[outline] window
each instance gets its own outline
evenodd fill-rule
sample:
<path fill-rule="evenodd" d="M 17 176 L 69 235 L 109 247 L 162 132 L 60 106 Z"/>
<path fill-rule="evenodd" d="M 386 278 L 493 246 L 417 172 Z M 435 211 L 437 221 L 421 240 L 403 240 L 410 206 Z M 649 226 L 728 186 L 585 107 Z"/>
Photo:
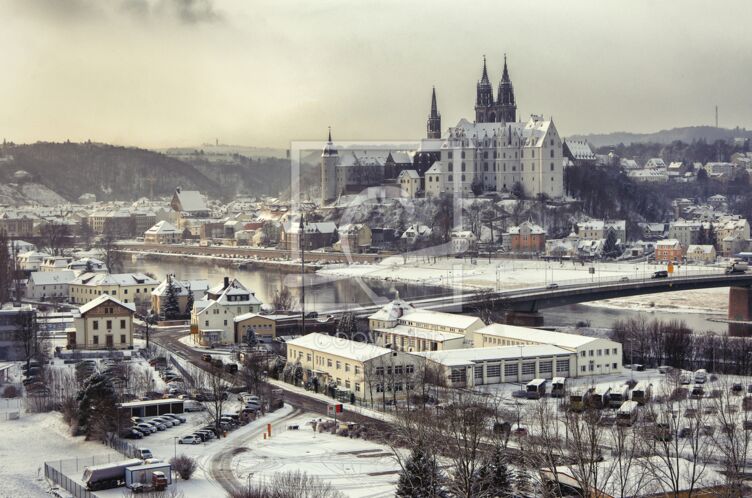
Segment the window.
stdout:
<path fill-rule="evenodd" d="M 355 375 L 356 374 L 360 374 L 360 367 L 356 365 L 354 368 Z"/>
<path fill-rule="evenodd" d="M 93 321 L 93 330 L 99 330 L 99 324 L 98 320 L 94 320 L 96 321 Z"/>
<path fill-rule="evenodd" d="M 382 366 L 378 367 L 376 367 L 375 372 L 377 376 L 383 376 L 384 374 L 384 367 Z"/>
<path fill-rule="evenodd" d="M 124 292 L 124 294 L 128 294 L 128 290 L 126 289 L 122 292 Z"/>
<path fill-rule="evenodd" d="M 586 372 L 586 366 L 581 366 L 581 372 Z"/>
<path fill-rule="evenodd" d="M 349 363 L 345 363 L 345 372 L 349 372 L 350 370 L 350 365 Z"/>
<path fill-rule="evenodd" d="M 556 363 L 556 369 L 557 373 L 569 372 L 569 360 L 557 360 Z"/>
<path fill-rule="evenodd" d="M 374 387 L 376 387 L 376 391 L 377 393 L 381 393 L 384 392 L 383 384 L 379 383 Z"/>
<path fill-rule="evenodd" d="M 398 365 L 394 367 L 395 374 L 398 375 L 402 375 L 403 373 L 403 365 Z"/>
<path fill-rule="evenodd" d="M 496 364 L 494 365 L 487 365 L 486 368 L 486 373 L 487 377 L 499 377 L 501 374 L 501 366 L 500 364 Z"/>
<path fill-rule="evenodd" d="M 477 379 L 483 379 L 483 365 L 475 365 L 474 370 L 474 378 Z"/>
<path fill-rule="evenodd" d="M 535 373 L 535 362 L 528 362 L 522 364 L 522 375 L 534 375 Z"/>
<path fill-rule="evenodd" d="M 554 156 L 554 151 L 552 148 L 550 151 L 550 157 L 553 158 Z"/>
<path fill-rule="evenodd" d="M 554 163 L 552 163 L 554 162 L 550 163 L 550 170 L 553 171 L 554 171 Z"/>
<path fill-rule="evenodd" d="M 465 162 L 462 162 L 461 165 L 461 171 L 464 172 L 466 171 L 466 167 Z"/>
<path fill-rule="evenodd" d="M 594 356 L 594 350 L 589 350 L 589 356 L 592 356 L 590 357 Z"/>
<path fill-rule="evenodd" d="M 580 355 L 582 356 L 580 357 L 585 357 L 586 355 L 586 351 L 581 351 Z"/>
<path fill-rule="evenodd" d="M 308 353 L 306 355 L 306 359 L 309 363 L 311 360 L 311 355 L 312 354 Z"/>
<path fill-rule="evenodd" d="M 518 364 L 514 363 L 516 364 L 505 364 L 504 372 L 506 377 L 513 376 L 517 376 L 518 374 Z"/>
<path fill-rule="evenodd" d="M 351 387 L 351 382 L 348 380 L 346 380 L 345 383 L 345 387 L 348 389 L 352 388 Z"/>
<path fill-rule="evenodd" d="M 354 384 L 355 390 L 356 392 L 360 392 L 360 383 L 356 383 Z"/>
<path fill-rule="evenodd" d="M 407 374 L 413 374 L 414 372 L 414 365 L 410 364 L 409 364 L 405 366 L 406 375 Z M 357 367 L 356 368 L 357 370 Z M 357 371 L 356 372 L 357 374 Z"/>
<path fill-rule="evenodd" d="M 126 336 L 125 334 L 121 334 L 120 337 L 120 342 L 121 344 L 125 344 L 126 342 Z"/>
<path fill-rule="evenodd" d="M 341 369 L 341 363 L 340 361 L 336 361 L 336 368 L 337 370 Z"/>
<path fill-rule="evenodd" d="M 209 326 L 209 322 L 207 319 L 205 322 L 205 326 L 207 327 Z"/>
<path fill-rule="evenodd" d="M 99 337 L 98 335 L 94 335 L 93 338 L 93 343 L 94 345 L 98 345 L 99 343 Z"/>
<path fill-rule="evenodd" d="M 120 321 L 120 327 L 121 329 L 125 329 L 126 327 L 126 320 L 122 319 Z"/>
<path fill-rule="evenodd" d="M 466 382 L 466 372 L 464 368 L 455 368 L 451 370 L 450 379 L 452 383 Z"/>
<path fill-rule="evenodd" d="M 336 378 L 336 383 L 339 387 L 340 386 L 342 385 L 342 381 L 341 378 Z"/>
<path fill-rule="evenodd" d="M 617 355 L 617 348 L 613 348 L 612 350 L 614 355 Z"/>
<path fill-rule="evenodd" d="M 553 362 L 551 361 L 542 361 L 540 362 L 539 363 L 539 373 L 544 374 L 548 374 L 552 373 L 553 366 Z"/>
<path fill-rule="evenodd" d="M 603 350 L 599 349 L 597 351 L 597 356 L 602 356 L 602 351 Z"/>
<path fill-rule="evenodd" d="M 617 363 L 613 363 L 612 366 L 613 369 L 617 369 L 618 368 Z"/>
<path fill-rule="evenodd" d="M 449 174 L 451 175 L 448 175 L 448 181 L 451 181 L 449 182 L 453 181 L 453 175 Z"/>
<path fill-rule="evenodd" d="M 327 359 L 327 367 L 332 367 L 332 361 L 331 359 Z"/>
<path fill-rule="evenodd" d="M 112 325 L 112 320 L 107 320 L 106 323 L 106 329 L 111 330 L 113 328 Z"/>

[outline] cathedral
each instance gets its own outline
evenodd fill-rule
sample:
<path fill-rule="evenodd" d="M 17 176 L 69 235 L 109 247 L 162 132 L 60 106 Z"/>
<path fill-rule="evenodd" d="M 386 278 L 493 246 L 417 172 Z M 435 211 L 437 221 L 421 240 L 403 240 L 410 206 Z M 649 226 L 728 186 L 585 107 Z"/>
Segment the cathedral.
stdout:
<path fill-rule="evenodd" d="M 470 197 L 491 192 L 522 192 L 529 197 L 545 196 L 551 198 L 560 198 L 564 195 L 563 182 L 564 159 L 562 141 L 552 120 L 534 114 L 526 121 L 517 121 L 517 109 L 514 91 L 505 55 L 500 82 L 495 94 L 484 56 L 480 81 L 476 85 L 475 118 L 473 123 L 463 118 L 456 126 L 442 130 L 441 114 L 438 109 L 436 88 L 432 88 L 430 109 L 426 124 L 426 138 L 422 139 L 419 148 L 412 152 L 391 152 L 378 158 L 372 153 L 352 151 L 350 160 L 338 154 L 331 141 L 331 135 L 321 156 L 322 204 L 334 200 L 340 195 L 349 191 L 392 181 L 404 171 L 420 178 L 418 195 L 433 196 L 448 194 Z"/>

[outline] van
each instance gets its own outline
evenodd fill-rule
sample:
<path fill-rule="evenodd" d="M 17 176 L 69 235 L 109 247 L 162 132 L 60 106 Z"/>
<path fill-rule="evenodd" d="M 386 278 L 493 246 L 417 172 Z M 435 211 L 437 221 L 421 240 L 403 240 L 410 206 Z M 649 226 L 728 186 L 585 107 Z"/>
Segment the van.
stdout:
<path fill-rule="evenodd" d="M 146 448 L 138 448 L 134 451 L 136 452 L 136 457 L 142 459 L 140 460 L 145 460 L 153 458 L 153 455 L 150 449 Z"/>

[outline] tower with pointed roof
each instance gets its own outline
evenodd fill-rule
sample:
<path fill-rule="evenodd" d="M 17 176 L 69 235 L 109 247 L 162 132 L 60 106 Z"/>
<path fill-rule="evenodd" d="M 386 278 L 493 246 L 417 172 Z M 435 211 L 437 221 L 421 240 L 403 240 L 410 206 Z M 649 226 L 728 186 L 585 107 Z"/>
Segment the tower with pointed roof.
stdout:
<path fill-rule="evenodd" d="M 435 87 L 434 86 L 432 93 L 431 110 L 427 122 L 427 139 L 437 139 L 441 138 L 441 116 L 437 109 L 437 103 Z"/>
<path fill-rule="evenodd" d="M 516 122 L 516 105 L 513 87 L 508 71 L 506 53 L 504 56 L 504 64 L 502 78 L 499 84 L 497 100 L 496 101 L 496 114 L 498 122 Z"/>
<path fill-rule="evenodd" d="M 478 81 L 476 89 L 476 103 L 475 107 L 476 115 L 476 122 L 492 122 L 496 121 L 496 110 L 494 106 L 493 87 L 488 76 L 485 55 L 483 61 L 482 75 L 480 81 Z"/>
<path fill-rule="evenodd" d="M 328 140 L 323 150 L 321 157 L 321 203 L 322 205 L 335 199 L 337 193 L 336 168 L 339 158 L 338 153 L 332 141 L 331 132 L 331 128 L 329 128 Z"/>

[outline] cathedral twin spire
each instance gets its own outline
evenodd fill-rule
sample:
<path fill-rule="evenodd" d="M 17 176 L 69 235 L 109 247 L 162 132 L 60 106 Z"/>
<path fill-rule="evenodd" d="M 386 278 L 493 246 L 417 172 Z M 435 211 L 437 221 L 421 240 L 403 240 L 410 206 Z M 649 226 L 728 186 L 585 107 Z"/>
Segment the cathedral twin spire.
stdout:
<path fill-rule="evenodd" d="M 516 122 L 516 105 L 513 87 L 509 74 L 507 63 L 506 54 L 505 53 L 502 78 L 499 84 L 497 98 L 494 99 L 493 92 L 493 88 L 488 75 L 486 60 L 485 55 L 483 58 L 483 66 L 481 78 L 477 85 L 475 111 L 476 109 L 476 122 Z"/>

